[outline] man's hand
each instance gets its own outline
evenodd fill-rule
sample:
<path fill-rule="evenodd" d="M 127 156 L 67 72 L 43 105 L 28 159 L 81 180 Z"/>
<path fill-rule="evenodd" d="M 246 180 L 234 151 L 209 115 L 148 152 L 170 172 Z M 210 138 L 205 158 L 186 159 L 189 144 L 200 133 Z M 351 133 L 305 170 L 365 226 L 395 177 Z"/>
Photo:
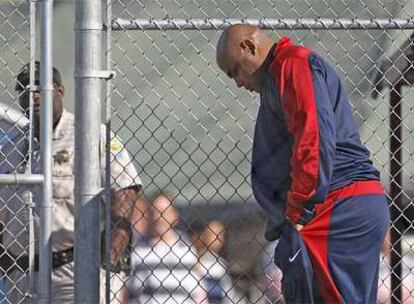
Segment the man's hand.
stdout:
<path fill-rule="evenodd" d="M 301 231 L 307 223 L 311 221 L 316 215 L 316 211 L 314 207 L 311 208 L 313 209 L 309 209 L 305 208 L 301 209 L 301 217 L 296 220 L 294 220 L 291 218 L 286 213 L 286 220 L 290 222 L 294 227 L 297 231 Z"/>
<path fill-rule="evenodd" d="M 111 267 L 116 267 L 124 251 L 128 244 L 129 240 L 131 225 L 131 214 L 135 204 L 138 198 L 138 193 L 135 188 L 131 187 L 131 188 L 122 189 L 115 192 L 112 199 L 112 228 L 111 255 Z"/>
<path fill-rule="evenodd" d="M 301 231 L 303 229 L 304 225 L 296 223 L 295 223 L 288 217 L 286 217 L 286 220 L 291 223 L 294 228 L 298 231 Z"/>
<path fill-rule="evenodd" d="M 301 231 L 302 230 L 304 226 L 300 224 L 294 224 L 294 228 L 298 231 Z"/>

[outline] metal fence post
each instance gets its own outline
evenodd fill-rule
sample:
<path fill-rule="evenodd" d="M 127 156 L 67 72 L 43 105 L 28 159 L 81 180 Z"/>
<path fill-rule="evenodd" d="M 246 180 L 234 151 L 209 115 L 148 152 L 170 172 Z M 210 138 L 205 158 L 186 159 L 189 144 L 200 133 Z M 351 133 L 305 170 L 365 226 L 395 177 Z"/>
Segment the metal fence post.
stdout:
<path fill-rule="evenodd" d="M 37 293 L 36 289 L 35 272 L 35 239 L 34 224 L 33 207 L 35 206 L 33 200 L 33 193 L 29 191 L 27 198 L 27 203 L 30 208 L 29 217 L 29 293 L 31 297 L 31 303 L 36 303 Z M 36 48 L 36 1 L 30 1 L 30 15 L 29 19 L 30 43 L 30 82 L 29 84 L 31 88 L 35 86 L 35 70 Z M 29 115 L 30 119 L 29 138 L 28 161 L 26 169 L 26 173 L 32 174 L 32 164 L 34 135 L 34 126 L 33 103 L 33 92 L 30 92 L 29 99 Z"/>
<path fill-rule="evenodd" d="M 53 108 L 53 77 L 52 70 L 53 66 L 52 53 L 53 42 L 52 37 L 53 11 L 53 0 L 43 0 L 41 3 L 41 30 L 40 55 L 42 66 L 40 73 L 41 92 L 42 96 L 41 113 L 42 119 L 40 123 L 42 166 L 44 176 L 43 191 L 43 199 L 40 203 L 40 224 L 39 247 L 39 303 L 50 303 L 51 289 L 51 277 L 52 265 L 51 244 L 52 222 L 52 199 L 53 195 L 52 188 L 52 144 L 53 122 L 52 114 Z"/>
<path fill-rule="evenodd" d="M 75 168 L 76 172 L 75 181 L 75 303 L 99 303 L 100 256 L 100 200 L 99 193 L 100 189 L 99 154 L 101 115 L 101 81 L 99 75 L 101 67 L 102 5 L 100 0 L 76 0 L 75 5 L 75 118 L 76 123 L 75 128 Z"/>
<path fill-rule="evenodd" d="M 109 78 L 106 83 L 105 110 L 106 141 L 105 158 L 105 197 L 106 201 L 105 208 L 105 254 L 104 258 L 106 267 L 105 272 L 105 303 L 110 303 L 110 282 L 111 278 L 110 271 L 110 266 L 111 236 L 112 238 L 111 227 L 112 220 L 111 213 L 111 174 L 110 170 L 111 160 L 111 156 L 109 148 L 111 137 L 111 115 L 112 110 L 111 95 L 112 82 Z M 112 0 L 107 0 L 106 3 L 106 56 L 106 69 L 111 71 L 111 37 L 112 29 L 110 25 L 112 17 Z"/>
<path fill-rule="evenodd" d="M 403 303 L 402 290 L 402 245 L 401 247 L 402 228 L 399 222 L 401 222 L 402 199 L 402 151 L 403 147 L 402 132 L 402 106 L 401 97 L 402 89 L 400 83 L 390 90 L 390 174 L 391 178 L 390 187 L 390 193 L 393 203 L 390 207 L 392 224 L 391 229 L 391 241 L 392 247 L 390 264 L 393 270 L 391 277 L 391 304 Z"/>

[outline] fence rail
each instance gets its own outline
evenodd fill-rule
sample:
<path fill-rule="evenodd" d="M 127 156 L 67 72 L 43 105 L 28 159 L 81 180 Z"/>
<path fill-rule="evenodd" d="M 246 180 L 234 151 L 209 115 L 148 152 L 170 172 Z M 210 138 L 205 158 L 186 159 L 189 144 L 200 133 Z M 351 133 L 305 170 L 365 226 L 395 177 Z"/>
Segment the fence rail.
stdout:
<path fill-rule="evenodd" d="M 265 18 L 261 19 L 194 19 L 190 18 L 186 19 L 175 18 L 157 19 L 130 19 L 114 18 L 111 25 L 113 31 L 130 30 L 221 30 L 233 24 L 243 23 L 257 26 L 263 29 L 275 30 L 279 29 L 314 30 L 376 30 L 405 29 L 414 29 L 414 18 L 395 18 L 351 19 L 340 18 L 336 19 L 324 18 L 292 18 L 270 19 Z"/>
<path fill-rule="evenodd" d="M 25 184 L 29 185 L 42 184 L 44 179 L 43 175 L 39 174 L 0 174 L 0 185 L 25 185 Z"/>

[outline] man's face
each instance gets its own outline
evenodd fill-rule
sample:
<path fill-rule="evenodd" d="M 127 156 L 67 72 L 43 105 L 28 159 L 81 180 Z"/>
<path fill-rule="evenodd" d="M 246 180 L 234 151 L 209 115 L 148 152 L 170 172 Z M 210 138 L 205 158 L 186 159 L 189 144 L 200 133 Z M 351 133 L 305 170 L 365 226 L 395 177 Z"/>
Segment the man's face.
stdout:
<path fill-rule="evenodd" d="M 232 79 L 235 81 L 238 87 L 243 87 L 249 91 L 260 93 L 261 87 L 261 74 L 260 69 L 261 63 L 258 59 L 257 52 L 255 53 L 247 46 L 239 45 L 234 45 L 228 46 L 227 52 L 217 59 L 219 67 Z"/>
<path fill-rule="evenodd" d="M 133 233 L 137 235 L 142 236 L 146 235 L 150 218 L 150 212 L 149 207 L 147 203 L 144 199 L 145 198 L 140 198 L 136 201 L 134 209 L 132 210 L 133 226 Z"/>
<path fill-rule="evenodd" d="M 175 226 L 178 221 L 178 212 L 168 198 L 162 196 L 158 196 L 153 203 L 152 214 L 154 227 L 157 233 L 157 234 L 161 235 L 170 230 Z"/>
<path fill-rule="evenodd" d="M 206 248 L 214 252 L 219 253 L 222 249 L 224 245 L 225 237 L 225 230 L 224 226 L 220 222 L 214 221 L 207 226 L 203 232 L 203 240 L 205 244 Z"/>
<path fill-rule="evenodd" d="M 62 113 L 63 109 L 63 103 L 64 87 L 61 85 L 56 83 L 54 84 L 53 99 L 53 124 L 55 124 L 59 119 Z M 40 118 L 41 113 L 40 112 L 41 96 L 40 91 L 34 91 L 33 94 L 33 111 L 36 128 L 39 128 Z M 19 99 L 20 105 L 26 116 L 29 117 L 29 106 L 30 102 L 29 95 L 30 97 L 29 91 L 24 90 L 22 85 L 22 90 L 18 91 L 19 95 Z M 35 85 L 39 87 L 39 82 L 35 80 Z"/>

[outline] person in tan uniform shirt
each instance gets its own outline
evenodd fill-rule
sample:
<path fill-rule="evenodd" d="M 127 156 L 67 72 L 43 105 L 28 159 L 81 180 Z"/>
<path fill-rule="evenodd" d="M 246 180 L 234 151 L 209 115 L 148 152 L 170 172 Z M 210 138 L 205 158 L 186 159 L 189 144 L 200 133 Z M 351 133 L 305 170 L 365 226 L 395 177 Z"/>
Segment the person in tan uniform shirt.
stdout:
<path fill-rule="evenodd" d="M 54 89 L 53 98 L 53 141 L 52 145 L 53 161 L 53 213 L 51 242 L 53 254 L 52 287 L 52 303 L 74 303 L 74 265 L 73 261 L 74 229 L 74 154 L 75 150 L 74 129 L 74 115 L 63 108 L 63 97 L 65 92 L 61 76 L 58 70 L 54 67 L 53 72 Z M 9 303 L 27 303 L 29 299 L 28 282 L 29 217 L 30 209 L 25 203 L 23 196 L 27 188 L 23 186 L 2 186 L 0 190 L 0 222 L 3 228 L 0 232 L 1 236 L 0 268 L 6 273 L 6 296 Z M 112 232 L 111 255 L 111 266 L 115 267 L 129 240 L 129 233 L 132 209 L 139 196 L 142 186 L 136 170 L 127 151 L 119 139 L 112 134 L 110 146 L 111 154 L 111 185 L 113 191 L 112 210 L 112 217 L 115 227 Z M 24 173 L 26 169 L 28 140 L 24 130 L 19 138 L 16 138 L 2 149 L 0 164 L 0 173 Z M 34 131 L 35 141 L 33 149 L 32 168 L 32 173 L 41 173 L 39 145 L 40 92 L 33 93 L 35 127 Z M 20 105 L 28 117 L 29 95 L 25 89 L 29 82 L 29 67 L 27 64 L 18 75 L 16 89 L 19 94 Z M 33 187 L 35 251 L 37 253 L 37 236 L 39 224 L 38 211 L 36 205 L 40 198 L 40 187 Z M 105 177 L 105 128 L 101 127 L 100 155 L 102 184 Z M 39 64 L 37 61 L 35 75 L 37 85 L 39 74 Z M 104 291 L 101 287 L 101 302 L 104 302 Z M 39 268 L 36 260 L 35 269 Z M 104 283 L 101 275 L 101 286 Z"/>

